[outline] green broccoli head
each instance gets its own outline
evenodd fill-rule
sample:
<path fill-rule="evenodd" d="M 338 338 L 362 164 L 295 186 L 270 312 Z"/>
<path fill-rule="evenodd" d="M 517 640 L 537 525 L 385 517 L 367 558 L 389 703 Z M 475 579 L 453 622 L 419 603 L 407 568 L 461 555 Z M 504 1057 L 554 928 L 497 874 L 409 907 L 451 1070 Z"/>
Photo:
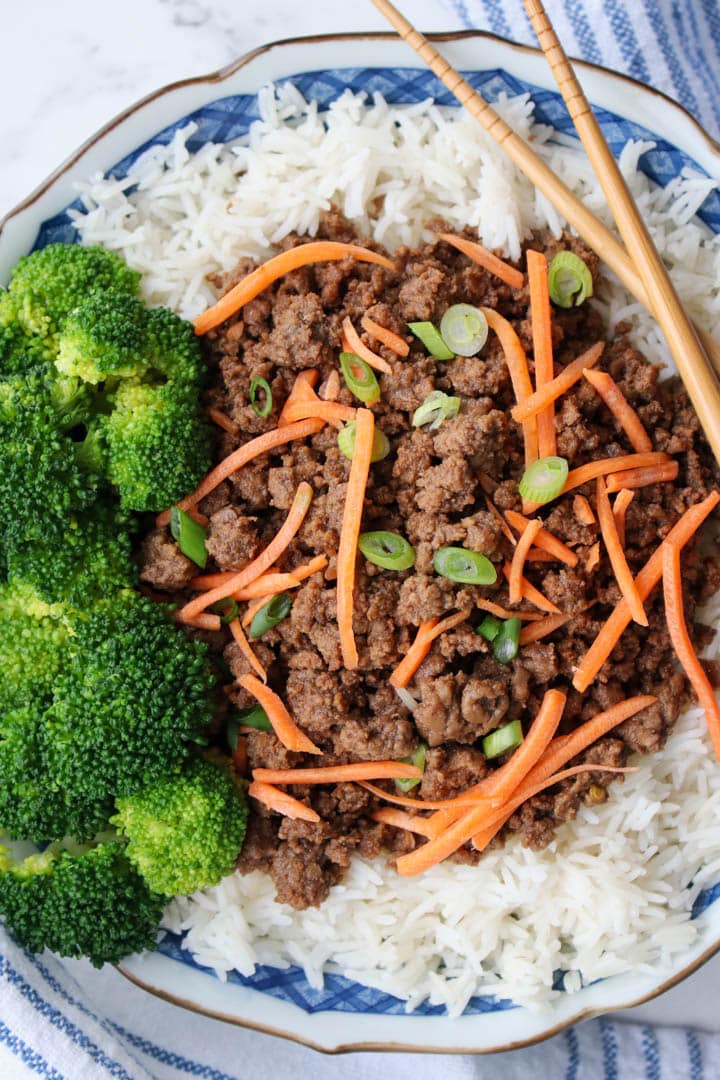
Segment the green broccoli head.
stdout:
<path fill-rule="evenodd" d="M 192 892 L 216 884 L 232 870 L 244 839 L 247 820 L 247 807 L 244 795 L 225 767 L 197 757 L 189 761 L 180 774 L 166 777 L 131 796 L 117 800 L 117 814 L 110 820 L 128 839 L 127 856 L 153 891 L 168 897 Z"/>
<path fill-rule="evenodd" d="M 41 952 L 46 948 L 64 957 L 88 957 L 97 968 L 106 962 L 116 963 L 130 953 L 155 948 L 163 901 L 152 893 L 128 861 L 120 843 L 111 840 L 85 851 L 49 850 L 18 863 L 13 863 L 6 849 L 0 849 L 0 912 L 19 943 L 32 952 Z"/>
<path fill-rule="evenodd" d="M 4 830 L 11 838 L 29 840 L 35 843 L 60 840 L 67 836 L 83 839 L 90 839 L 106 826 L 112 810 L 112 801 L 96 802 L 71 797 L 56 785 L 45 769 L 43 761 L 43 713 L 46 703 L 38 694 L 33 701 L 0 711 L 0 831 Z"/>
<path fill-rule="evenodd" d="M 79 607 L 86 606 L 90 601 L 111 597 L 120 590 L 135 587 L 139 573 L 132 556 L 133 519 L 108 501 L 100 501 L 88 510 L 68 516 L 63 534 L 57 539 L 29 541 L 7 551 L 8 580 L 32 587 L 39 598 L 49 603 L 64 602 Z"/>
<path fill-rule="evenodd" d="M 45 743 L 47 767 L 56 782 L 72 795 L 99 800 L 109 795 L 123 796 L 150 785 L 166 775 L 178 771 L 188 752 L 188 741 L 200 736 L 213 717 L 214 678 L 205 646 L 184 637 L 154 602 L 132 593 L 120 593 L 115 599 L 95 605 L 85 617 L 74 622 L 67 663 L 54 680 L 53 701 L 46 715 Z"/>
<path fill-rule="evenodd" d="M 130 295 L 107 292 L 93 292 L 65 318 L 60 336 L 56 364 L 59 371 L 69 376 L 75 376 L 92 385 L 111 379 L 143 376 L 149 367 L 150 341 L 147 324 L 147 310 L 140 300 Z"/>
<path fill-rule="evenodd" d="M 49 691 L 57 675 L 67 661 L 68 643 L 72 632 L 73 610 L 64 603 L 47 603 L 31 585 L 19 580 L 0 584 L 0 707 L 5 707 L 14 702 L 30 700 Z"/>
<path fill-rule="evenodd" d="M 43 369 L 33 369 L 24 376 L 9 377 L 0 382 L 0 541 L 4 537 L 5 543 L 46 538 L 61 532 L 70 511 L 83 509 L 93 501 L 97 488 L 97 479 L 82 471 L 78 465 L 76 445 L 65 431 L 69 413 L 76 405 L 64 393 L 59 404 Z"/>
<path fill-rule="evenodd" d="M 166 306 L 147 310 L 147 327 L 149 342 L 150 369 L 159 372 L 168 380 L 187 390 L 199 390 L 203 383 L 206 371 L 199 342 L 191 323 L 182 319 Z"/>
<path fill-rule="evenodd" d="M 103 419 L 108 451 L 108 478 L 119 490 L 122 507 L 138 511 L 159 511 L 176 502 L 196 486 L 211 465 L 211 431 L 208 423 L 199 411 L 197 393 L 185 389 L 175 382 L 154 386 L 128 380 L 121 384 L 115 396 L 113 413 Z"/>

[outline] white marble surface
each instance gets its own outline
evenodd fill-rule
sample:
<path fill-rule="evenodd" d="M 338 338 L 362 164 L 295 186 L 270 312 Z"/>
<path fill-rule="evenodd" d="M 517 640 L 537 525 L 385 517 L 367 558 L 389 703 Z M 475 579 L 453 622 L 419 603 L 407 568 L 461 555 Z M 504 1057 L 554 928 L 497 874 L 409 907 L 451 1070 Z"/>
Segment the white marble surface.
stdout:
<path fill-rule="evenodd" d="M 299 0 L 123 0 L 122 5 L 100 0 L 0 0 L 3 22 L 0 73 L 0 139 L 5 152 L 0 177 L 0 217 L 12 207 L 84 139 L 116 113 L 160 84 L 216 69 L 258 44 L 288 36 L 355 29 L 385 29 L 382 19 L 368 1 Z M 644 1021 L 693 1025 L 720 1032 L 720 956 L 701 971 L 654 1002 L 624 1015 Z M 426 30 L 459 29 L 457 18 L 441 0 L 405 0 L 405 12 Z M 89 981 L 98 997 L 109 994 L 142 995 L 142 991 L 122 982 L 114 972 Z M 238 1050 L 245 1035 L 225 1030 L 229 1042 Z M 215 1023 L 198 1019 L 193 1023 L 208 1024 L 208 1037 L 218 1037 Z"/>

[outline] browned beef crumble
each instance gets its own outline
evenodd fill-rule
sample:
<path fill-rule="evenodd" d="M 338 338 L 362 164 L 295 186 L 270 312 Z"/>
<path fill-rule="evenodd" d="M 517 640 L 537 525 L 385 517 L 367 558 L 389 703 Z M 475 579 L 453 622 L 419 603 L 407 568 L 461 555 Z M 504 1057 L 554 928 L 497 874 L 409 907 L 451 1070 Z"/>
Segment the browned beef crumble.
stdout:
<path fill-rule="evenodd" d="M 476 782 L 502 761 L 485 761 L 478 740 L 510 719 L 520 718 L 526 731 L 548 687 L 568 689 L 573 671 L 620 596 L 606 556 L 590 574 L 584 568 L 598 528 L 577 523 L 570 498 L 541 510 L 549 529 L 578 552 L 577 570 L 554 563 L 532 563 L 526 573 L 545 595 L 576 618 L 550 636 L 525 648 L 507 667 L 496 662 L 486 641 L 474 632 L 479 616 L 438 638 L 410 686 L 420 703 L 411 715 L 388 685 L 389 674 L 408 648 L 420 622 L 489 597 L 508 606 L 505 580 L 485 589 L 458 585 L 433 572 L 434 550 L 450 543 L 481 551 L 499 565 L 512 551 L 485 499 L 488 495 L 499 509 L 521 508 L 516 486 L 523 470 L 522 440 L 510 414 L 514 394 L 499 344 L 492 332 L 480 356 L 439 363 L 407 332 L 408 320 L 438 320 L 451 303 L 492 306 L 512 321 L 531 358 L 527 290 L 515 292 L 442 242 L 394 252 L 397 272 L 347 259 L 292 271 L 204 340 L 213 378 L 207 401 L 233 418 L 243 435 L 217 434 L 217 460 L 275 424 L 298 371 L 317 367 L 321 385 L 337 365 L 344 316 L 358 324 L 365 313 L 408 340 L 411 351 L 405 360 L 365 335 L 366 342 L 389 362 L 393 374 L 378 376 L 383 394 L 373 411 L 393 450 L 371 469 L 362 527 L 403 533 L 417 550 L 415 568 L 398 574 L 358 560 L 354 626 L 359 655 L 358 671 L 343 669 L 336 622 L 335 562 L 349 468 L 331 427 L 251 463 L 210 495 L 199 507 L 209 518 L 209 570 L 236 570 L 254 557 L 278 530 L 300 480 L 308 481 L 316 493 L 308 518 L 279 565 L 285 571 L 323 552 L 330 564 L 294 591 L 291 615 L 255 644 L 258 654 L 297 722 L 324 751 L 323 764 L 406 757 L 424 740 L 429 748 L 420 796 L 446 799 Z M 238 865 L 243 872 L 258 868 L 272 874 L 279 899 L 299 908 L 319 904 L 344 873 L 353 853 L 407 852 L 422 840 L 371 820 L 378 801 L 353 784 L 290 789 L 322 816 L 318 825 L 283 818 L 252 801 L 250 832 Z M 675 380 L 658 383 L 658 371 L 620 335 L 608 343 L 602 362 L 642 418 L 657 450 L 667 451 L 680 461 L 678 481 L 639 489 L 626 515 L 627 557 L 634 573 L 685 510 L 718 483 L 714 464 L 686 395 Z M 565 732 L 624 697 L 642 692 L 657 695 L 658 703 L 616 729 L 582 756 L 590 762 L 621 765 L 630 751 L 654 752 L 662 748 L 688 692 L 667 637 L 659 589 L 647 601 L 649 628 L 631 624 L 588 692 L 582 697 L 570 688 L 563 728 Z M 626 454 L 633 449 L 592 387 L 582 381 L 563 397 L 556 411 L 558 450 L 573 467 L 595 458 Z M 505 828 L 536 849 L 548 843 L 558 822 L 574 817 L 582 800 L 602 801 L 609 774 L 587 772 L 537 796 L 515 813 Z M 142 579 L 182 600 L 193 568 L 164 533 L 155 531 L 142 543 Z M 558 369 L 606 334 L 598 313 L 587 303 L 578 309 L 553 311 L 555 360 Z M 694 544 L 684 552 L 683 573 L 690 622 L 697 604 L 720 584 L 718 560 L 703 559 Z M 284 749 L 272 733 L 247 736 L 248 767 L 288 767 L 317 762 Z M 435 432 L 410 427 L 413 412 L 434 389 L 460 396 L 463 407 Z M 248 404 L 250 380 L 265 377 L 274 393 L 271 414 L 261 419 Z M 533 237 L 550 258 L 561 247 L 577 251 L 598 279 L 598 260 L 580 241 Z M 248 669 L 237 647 L 226 634 L 215 637 L 235 678 Z M 354 241 L 354 230 L 334 212 L 322 224 L 320 237 Z M 218 284 L 228 287 L 251 268 L 246 261 Z M 245 692 L 234 687 L 228 694 L 237 706 L 252 703 Z M 579 489 L 594 505 L 594 485 Z M 340 401 L 357 404 L 343 385 Z M 459 857 L 478 858 L 467 848 Z M 293 236 L 286 247 L 307 239 Z"/>

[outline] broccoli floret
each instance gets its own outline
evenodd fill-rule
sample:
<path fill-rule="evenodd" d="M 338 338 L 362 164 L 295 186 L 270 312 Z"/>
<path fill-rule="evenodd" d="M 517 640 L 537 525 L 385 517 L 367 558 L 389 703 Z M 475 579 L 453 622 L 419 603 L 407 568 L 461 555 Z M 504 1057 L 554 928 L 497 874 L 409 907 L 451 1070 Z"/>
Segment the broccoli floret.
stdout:
<path fill-rule="evenodd" d="M 60 840 L 67 836 L 83 839 L 90 839 L 106 826 L 112 810 L 112 801 L 94 802 L 69 796 L 55 784 L 44 768 L 42 737 L 43 700 L 36 696 L 32 702 L 3 710 L 0 714 L 0 830 L 4 830 L 14 839 L 30 840 L 36 843 Z"/>
<path fill-rule="evenodd" d="M 149 367 L 150 342 L 147 323 L 147 308 L 134 296 L 102 292 L 92 294 L 65 319 L 60 337 L 56 365 L 59 371 L 94 385 L 113 378 L 124 378 L 143 375 Z"/>
<path fill-rule="evenodd" d="M 14 864 L 6 849 L 0 849 L 0 912 L 17 941 L 34 953 L 47 949 L 67 957 L 87 957 L 98 967 L 107 962 L 115 963 L 131 953 L 157 947 L 156 932 L 162 912 L 162 898 L 154 895 L 128 861 L 119 842 L 108 841 L 86 851 L 75 852 L 53 849 Z"/>
<path fill-rule="evenodd" d="M 66 391 L 54 396 L 43 369 L 35 369 L 22 376 L 9 377 L 0 382 L 0 540 L 20 542 L 25 540 L 46 538 L 61 531 L 70 511 L 83 509 L 93 501 L 97 488 L 97 479 L 79 469 L 76 445 L 65 430 L 68 423 L 68 412 L 75 410 L 76 398 Z"/>
<path fill-rule="evenodd" d="M 128 839 L 127 856 L 152 890 L 166 896 L 191 893 L 199 889 L 216 884 L 232 869 L 244 839 L 247 820 L 247 808 L 244 795 L 223 766 L 199 758 L 190 760 L 180 775 L 166 777 L 132 796 L 117 801 L 118 813 L 110 820 Z"/>
<path fill-rule="evenodd" d="M 148 786 L 170 773 L 177 772 L 188 752 L 188 741 L 198 737 L 212 720 L 214 678 L 205 645 L 185 638 L 154 602 L 131 593 L 121 593 L 115 599 L 95 605 L 85 617 L 74 622 L 67 663 L 54 680 L 53 702 L 47 713 L 45 742 L 48 768 L 57 783 L 71 794 L 90 799 L 101 799 L 109 795 L 126 795 Z"/>
<path fill-rule="evenodd" d="M 58 540 L 36 540 L 8 549 L 7 562 L 9 581 L 30 585 L 42 600 L 52 603 L 62 601 L 81 608 L 92 600 L 110 597 L 120 590 L 135 587 L 139 573 L 132 556 L 133 519 L 111 503 L 100 501 L 89 510 L 68 516 L 64 532 Z"/>
<path fill-rule="evenodd" d="M 166 306 L 147 310 L 147 323 L 150 345 L 150 370 L 159 371 L 166 379 L 175 382 L 181 388 L 198 390 L 201 386 L 206 370 L 202 357 L 199 342 L 191 323 L 179 317 Z"/>
<path fill-rule="evenodd" d="M 211 433 L 209 425 L 199 411 L 197 394 L 183 389 L 176 381 L 153 387 L 139 382 L 127 380 L 121 384 L 116 394 L 112 413 L 103 420 L 108 452 L 108 478 L 119 490 L 122 507 L 139 511 L 158 511 L 176 502 L 194 488 L 211 465 Z"/>
<path fill-rule="evenodd" d="M 0 708 L 13 702 L 31 700 L 49 691 L 57 674 L 66 662 L 68 644 L 72 630 L 73 611 L 64 603 L 47 603 L 30 584 L 18 581 L 0 584 Z"/>

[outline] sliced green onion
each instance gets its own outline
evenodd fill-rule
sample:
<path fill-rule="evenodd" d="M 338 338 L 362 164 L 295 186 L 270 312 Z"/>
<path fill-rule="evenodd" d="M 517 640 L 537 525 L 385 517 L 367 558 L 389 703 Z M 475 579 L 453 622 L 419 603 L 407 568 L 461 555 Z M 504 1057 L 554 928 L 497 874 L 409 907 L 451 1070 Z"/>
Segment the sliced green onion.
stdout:
<path fill-rule="evenodd" d="M 231 597 L 226 597 L 213 604 L 209 609 L 212 613 L 220 615 L 221 619 L 221 624 L 228 624 L 238 617 L 239 611 L 237 602 Z"/>
<path fill-rule="evenodd" d="M 226 719 L 225 732 L 228 746 L 232 753 L 237 749 L 240 727 L 249 727 L 268 732 L 273 731 L 272 726 L 265 711 L 260 705 L 257 704 L 246 709 L 240 710 Z"/>
<path fill-rule="evenodd" d="M 431 321 L 408 323 L 409 330 L 416 336 L 435 359 L 442 360 L 453 360 L 455 355 L 448 347 L 439 331 Z"/>
<path fill-rule="evenodd" d="M 271 598 L 254 616 L 250 625 L 249 635 L 251 639 L 258 639 L 288 616 L 292 606 L 292 597 L 287 593 L 279 593 Z"/>
<path fill-rule="evenodd" d="M 170 517 L 170 526 L 171 534 L 178 544 L 180 551 L 199 566 L 204 569 L 207 563 L 207 552 L 206 548 L 207 530 L 178 506 L 172 506 Z"/>
<path fill-rule="evenodd" d="M 430 431 L 438 428 L 444 420 L 456 416 L 460 409 L 461 401 L 459 397 L 451 396 L 441 391 L 433 391 L 415 411 L 412 420 L 412 427 L 420 427 L 430 423 Z"/>
<path fill-rule="evenodd" d="M 361 534 L 358 540 L 358 546 L 361 552 L 368 561 L 385 569 L 399 571 L 407 570 L 415 564 L 415 550 L 406 539 L 398 534 L 387 531 L 375 531 Z"/>
<path fill-rule="evenodd" d="M 488 335 L 488 325 L 486 317 L 480 309 L 468 304 L 457 304 L 450 307 L 443 316 L 440 323 L 440 333 L 444 342 L 455 354 L 468 357 L 476 355 L 484 346 Z"/>
<path fill-rule="evenodd" d="M 521 627 L 521 620 L 514 616 L 503 622 L 499 631 L 493 642 L 493 653 L 496 660 L 501 663 L 506 664 L 512 661 L 517 656 L 519 649 L 519 639 Z"/>
<path fill-rule="evenodd" d="M 550 456 L 536 460 L 526 469 L 520 482 L 518 489 L 522 498 L 531 502 L 542 504 L 552 501 L 562 492 L 568 476 L 568 463 L 566 459 L 556 456 Z"/>
<path fill-rule="evenodd" d="M 261 377 L 254 377 L 251 381 L 249 395 L 250 404 L 257 415 L 262 418 L 267 417 L 270 413 L 272 409 L 273 397 L 271 388 L 267 380 Z M 256 400 L 256 396 L 259 389 L 264 393 L 264 401 L 260 405 Z"/>
<path fill-rule="evenodd" d="M 480 553 L 460 547 L 444 546 L 436 551 L 433 558 L 434 567 L 437 573 L 453 581 L 466 584 L 487 585 L 495 583 L 498 576 L 494 565 L 488 558 Z"/>
<path fill-rule="evenodd" d="M 343 351 L 340 355 L 340 362 L 343 375 L 346 385 L 353 395 L 366 404 L 371 405 L 378 401 L 380 397 L 380 388 L 374 372 L 365 360 L 353 353 Z"/>
<path fill-rule="evenodd" d="M 337 440 L 340 451 L 348 459 L 353 460 L 356 434 L 356 421 L 348 421 L 338 433 Z M 390 443 L 384 432 L 376 426 L 374 430 L 371 461 L 376 462 L 384 459 L 390 452 Z"/>
<path fill-rule="evenodd" d="M 581 305 L 587 298 L 593 295 L 593 282 L 591 273 L 584 261 L 571 251 L 561 251 L 553 259 L 548 270 L 548 287 L 551 300 L 557 305 L 564 308 Z"/>
<path fill-rule="evenodd" d="M 476 633 L 480 635 L 489 642 L 493 642 L 500 632 L 502 625 L 502 621 L 493 615 L 488 614 L 483 619 L 476 629 Z"/>
<path fill-rule="evenodd" d="M 491 759 L 499 756 L 519 746 L 523 740 L 522 726 L 519 720 L 514 720 L 492 732 L 482 740 L 481 749 L 486 759 Z"/>
<path fill-rule="evenodd" d="M 423 771 L 425 770 L 426 757 L 428 748 L 426 744 L 421 742 L 412 756 L 401 759 L 402 761 L 415 766 Z M 407 793 L 421 783 L 421 778 L 410 778 L 406 779 L 395 779 L 396 788 L 403 793 Z"/>

